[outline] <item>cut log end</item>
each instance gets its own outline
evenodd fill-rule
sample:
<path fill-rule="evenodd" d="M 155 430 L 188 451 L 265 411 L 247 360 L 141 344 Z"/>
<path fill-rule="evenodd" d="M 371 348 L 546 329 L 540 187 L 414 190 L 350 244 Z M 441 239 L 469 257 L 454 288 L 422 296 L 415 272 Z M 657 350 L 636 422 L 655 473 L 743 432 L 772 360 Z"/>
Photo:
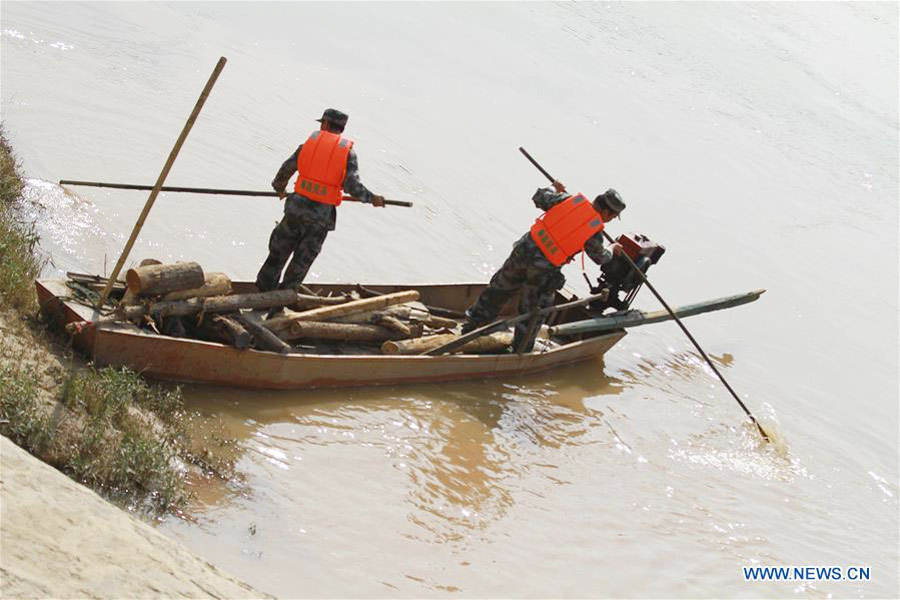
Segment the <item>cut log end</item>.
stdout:
<path fill-rule="evenodd" d="M 170 292 L 202 287 L 205 280 L 201 266 L 195 262 L 182 262 L 173 264 L 147 265 L 129 269 L 126 273 L 126 281 L 128 288 L 136 294 L 145 296 L 166 294 Z"/>

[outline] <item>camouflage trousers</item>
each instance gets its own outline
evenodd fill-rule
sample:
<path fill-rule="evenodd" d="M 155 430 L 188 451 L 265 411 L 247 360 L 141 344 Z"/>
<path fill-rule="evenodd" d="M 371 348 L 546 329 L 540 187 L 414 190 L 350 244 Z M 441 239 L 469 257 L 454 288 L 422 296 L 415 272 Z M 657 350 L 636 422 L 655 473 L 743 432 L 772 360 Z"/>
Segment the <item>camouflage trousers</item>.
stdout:
<path fill-rule="evenodd" d="M 284 216 L 271 233 L 269 241 L 269 253 L 257 276 L 256 285 L 260 291 L 270 291 L 276 289 L 296 288 L 302 283 L 315 259 L 319 254 L 328 232 L 327 225 L 305 213 L 299 203 L 294 201 L 292 195 L 286 199 Z M 279 279 L 290 254 L 294 254 L 280 284 Z"/>
<path fill-rule="evenodd" d="M 528 234 L 515 243 L 512 252 L 501 267 L 492 277 L 489 284 L 476 301 L 466 312 L 468 319 L 463 328 L 463 332 L 467 332 L 487 324 L 496 319 L 500 311 L 514 293 L 519 292 L 518 314 L 527 314 L 534 310 L 548 307 L 553 304 L 555 293 L 565 284 L 565 278 L 560 269 L 549 263 Z M 534 339 L 545 319 L 539 316 L 532 326 L 531 319 L 518 323 L 515 327 L 513 350 L 517 350 L 524 341 L 524 351 L 529 352 L 533 349 Z"/>

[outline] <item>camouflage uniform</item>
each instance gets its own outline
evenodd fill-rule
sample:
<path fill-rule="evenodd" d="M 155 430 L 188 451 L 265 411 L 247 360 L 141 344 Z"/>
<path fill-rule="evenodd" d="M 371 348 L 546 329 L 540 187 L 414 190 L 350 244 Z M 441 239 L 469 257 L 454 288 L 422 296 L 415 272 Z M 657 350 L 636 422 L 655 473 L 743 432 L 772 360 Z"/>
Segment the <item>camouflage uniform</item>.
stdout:
<path fill-rule="evenodd" d="M 295 288 L 303 282 L 311 265 L 320 252 L 327 234 L 336 228 L 336 206 L 314 201 L 296 193 L 292 193 L 285 199 L 284 216 L 272 232 L 269 241 L 269 253 L 257 276 L 256 285 L 260 291 Z M 367 203 L 371 202 L 372 194 L 359 180 L 357 156 L 351 148 L 348 156 L 343 191 Z M 297 161 L 302 145 L 281 165 L 271 184 L 276 191 L 284 191 L 290 179 L 297 170 Z M 279 278 L 286 261 L 294 253 L 280 285 Z"/>
<path fill-rule="evenodd" d="M 555 294 L 566 282 L 560 268 L 549 262 L 533 240 L 529 231 L 514 244 L 512 252 L 501 267 L 492 277 L 489 284 L 476 301 L 466 312 L 468 319 L 463 328 L 464 333 L 485 325 L 495 320 L 503 306 L 515 292 L 521 290 L 518 308 L 519 314 L 526 314 L 534 310 L 548 307 L 553 304 Z M 585 252 L 596 264 L 603 264 L 612 259 L 612 253 L 604 246 L 602 232 L 598 232 L 585 243 Z M 550 188 L 539 188 L 532 199 L 537 208 L 546 211 L 570 196 L 558 193 Z M 530 319 L 516 324 L 512 349 L 516 351 L 527 334 L 531 324 Z M 537 332 L 545 319 L 539 316 L 532 332 Z M 534 339 L 533 335 L 525 346 L 525 353 L 533 349 Z"/>

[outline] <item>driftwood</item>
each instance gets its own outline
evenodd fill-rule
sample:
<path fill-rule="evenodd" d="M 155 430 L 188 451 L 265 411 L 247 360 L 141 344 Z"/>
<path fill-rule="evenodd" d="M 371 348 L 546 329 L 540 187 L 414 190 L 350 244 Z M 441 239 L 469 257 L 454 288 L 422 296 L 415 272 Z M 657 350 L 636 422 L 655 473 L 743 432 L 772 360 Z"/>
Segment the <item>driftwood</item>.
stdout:
<path fill-rule="evenodd" d="M 418 291 L 412 291 L 399 292 L 371 298 L 356 300 L 337 305 L 317 308 L 287 316 L 270 319 L 266 323 L 267 327 L 280 327 L 284 322 L 321 321 L 350 314 L 375 310 L 389 306 L 417 300 L 419 296 Z"/>
<path fill-rule="evenodd" d="M 416 301 L 401 305 L 410 308 L 410 314 L 407 318 L 414 321 L 424 321 L 429 327 L 436 328 L 448 328 L 453 329 L 459 325 L 458 321 L 449 318 L 438 316 L 432 313 L 430 308 L 421 302 Z"/>
<path fill-rule="evenodd" d="M 434 315 L 430 315 L 428 320 L 426 322 L 430 327 L 435 328 L 446 328 L 453 329 L 459 326 L 459 322 L 453 319 L 451 319 Z"/>
<path fill-rule="evenodd" d="M 400 320 L 398 318 L 384 314 L 376 314 L 373 318 L 373 324 L 382 326 L 393 331 L 406 338 L 412 337 L 412 332 L 410 328 Z"/>
<path fill-rule="evenodd" d="M 197 329 L 197 333 L 204 339 L 224 343 L 233 346 L 238 349 L 245 349 L 249 347 L 251 342 L 251 335 L 242 325 L 233 319 L 222 315 L 214 315 L 210 318 L 203 319 L 203 321 Z"/>
<path fill-rule="evenodd" d="M 293 302 L 298 294 L 292 290 L 275 290 L 269 292 L 231 295 L 206 298 L 196 298 L 167 302 L 158 302 L 147 307 L 142 305 L 125 308 L 125 316 L 129 321 L 138 322 L 146 316 L 158 317 L 174 315 L 183 316 L 202 312 L 209 313 L 222 313 L 233 312 L 243 309 L 265 309 L 284 306 Z"/>
<path fill-rule="evenodd" d="M 119 304 L 120 309 L 126 306 L 136 305 L 139 302 L 138 295 L 126 286 L 122 297 Z M 150 258 L 142 260 L 139 264 L 140 267 L 163 264 L 159 260 Z"/>
<path fill-rule="evenodd" d="M 285 354 L 291 352 L 291 347 L 264 326 L 262 320 L 259 316 L 252 313 L 237 313 L 233 318 L 252 334 L 254 342 L 259 349 L 271 351 Z"/>
<path fill-rule="evenodd" d="M 198 288 L 204 284 L 203 270 L 197 262 L 181 262 L 179 263 L 141 266 L 128 270 L 126 274 L 127 285 L 135 294 L 144 296 L 165 294 L 169 292 L 194 288 Z"/>
<path fill-rule="evenodd" d="M 422 353 L 447 343 L 460 336 L 453 334 L 439 334 L 420 338 L 394 341 L 388 341 L 382 344 L 382 353 L 388 355 L 413 355 Z M 468 342 L 455 352 L 473 354 L 497 352 L 510 346 L 514 335 L 509 332 L 497 332 L 492 334 L 480 337 Z"/>
<path fill-rule="evenodd" d="M 205 297 L 226 295 L 231 293 L 232 288 L 230 279 L 223 273 L 206 273 L 204 276 L 204 284 L 197 288 L 175 291 L 171 292 L 162 297 L 162 301 L 170 301 L 181 300 L 196 297 Z"/>
<path fill-rule="evenodd" d="M 377 324 L 384 317 L 390 317 L 404 321 L 427 323 L 429 315 L 426 313 L 420 313 L 414 310 L 407 304 L 388 307 L 381 309 L 336 317 L 328 320 L 331 322 L 342 323 L 365 324 Z"/>
<path fill-rule="evenodd" d="M 276 324 L 273 330 L 272 325 L 272 320 L 263 322 L 265 326 L 271 329 L 281 338 L 286 340 L 305 339 L 313 339 L 334 340 L 358 342 L 382 342 L 386 340 L 402 339 L 404 335 L 384 326 L 367 324 L 354 324 L 308 321 L 298 321 Z M 422 331 L 421 323 L 409 326 L 410 335 L 421 335 Z"/>
<path fill-rule="evenodd" d="M 454 310 L 441 307 L 430 306 L 426 306 L 427 310 L 433 315 L 445 318 L 464 318 L 465 314 L 461 312 Z M 377 292 L 366 287 L 360 284 L 356 284 L 355 289 L 361 296 L 370 298 L 385 295 L 380 292 Z"/>
<path fill-rule="evenodd" d="M 297 300 L 288 307 L 294 310 L 302 310 L 327 306 L 342 304 L 349 302 L 351 298 L 341 296 L 333 297 L 328 297 L 315 295 L 297 294 Z"/>

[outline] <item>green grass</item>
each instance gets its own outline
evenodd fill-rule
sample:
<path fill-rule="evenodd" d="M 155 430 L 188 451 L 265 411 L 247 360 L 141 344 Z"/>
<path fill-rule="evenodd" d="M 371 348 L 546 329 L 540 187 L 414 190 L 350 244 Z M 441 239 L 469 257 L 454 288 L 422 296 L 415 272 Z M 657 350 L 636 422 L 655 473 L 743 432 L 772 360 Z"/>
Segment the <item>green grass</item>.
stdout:
<path fill-rule="evenodd" d="M 126 369 L 88 369 L 71 375 L 63 387 L 59 405 L 51 412 L 40 401 L 34 382 L 36 377 L 25 368 L 18 368 L 8 365 L 0 366 L 0 432 L 42 460 L 121 505 L 151 512 L 162 512 L 180 508 L 187 499 L 183 478 L 187 463 L 194 462 L 187 425 L 190 420 L 179 392 L 149 385 L 136 374 Z"/>
<path fill-rule="evenodd" d="M 196 413 L 186 413 L 180 391 L 150 384 L 128 369 L 96 368 L 70 369 L 63 385 L 49 392 L 37 387 L 42 379 L 38 364 L 18 356 L 0 356 L 0 432 L 35 456 L 124 507 L 155 513 L 181 509 L 188 498 L 185 480 L 191 470 L 229 480 L 233 475 L 233 457 L 224 457 L 221 451 L 234 440 L 214 436 L 196 441 L 197 421 L 210 421 Z M 0 310 L 14 308 L 16 314 L 31 323 L 32 336 L 24 324 L 21 331 L 3 330 L 0 335 L 19 336 L 22 346 L 11 345 L 12 351 L 43 346 L 49 353 L 50 341 L 35 327 L 37 307 L 33 282 L 44 266 L 37 251 L 38 238 L 32 224 L 18 221 L 24 183 L 19 168 L 0 124 Z"/>
<path fill-rule="evenodd" d="M 37 308 L 33 286 L 33 281 L 39 274 L 45 262 L 36 253 L 38 239 L 33 224 L 20 222 L 17 218 L 17 209 L 21 203 L 24 183 L 19 170 L 19 166 L 6 139 L 3 129 L 0 126 L 0 302 L 4 306 L 32 312 Z"/>

